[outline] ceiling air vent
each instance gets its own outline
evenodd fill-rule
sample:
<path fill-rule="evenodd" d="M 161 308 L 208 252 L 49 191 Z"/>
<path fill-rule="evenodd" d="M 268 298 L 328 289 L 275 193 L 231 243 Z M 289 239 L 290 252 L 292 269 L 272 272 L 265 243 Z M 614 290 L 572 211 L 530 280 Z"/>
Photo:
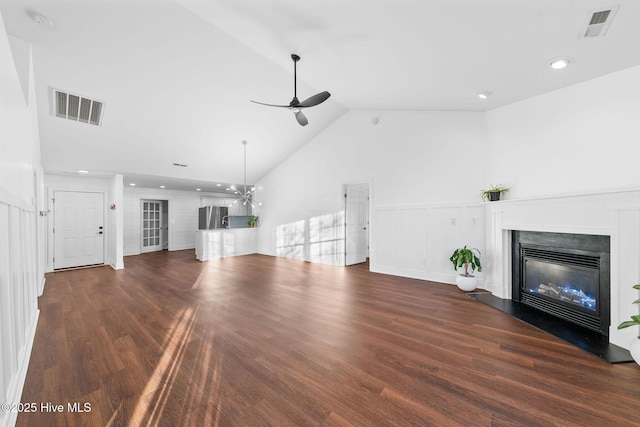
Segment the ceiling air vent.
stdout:
<path fill-rule="evenodd" d="M 94 100 L 78 95 L 51 88 L 52 114 L 57 117 L 94 125 L 100 126 L 104 107 L 104 102 Z"/>
<path fill-rule="evenodd" d="M 587 23 L 585 31 L 579 36 L 582 38 L 588 38 L 603 37 L 606 33 L 620 5 L 615 6 L 605 10 L 593 11 L 588 15 Z"/>

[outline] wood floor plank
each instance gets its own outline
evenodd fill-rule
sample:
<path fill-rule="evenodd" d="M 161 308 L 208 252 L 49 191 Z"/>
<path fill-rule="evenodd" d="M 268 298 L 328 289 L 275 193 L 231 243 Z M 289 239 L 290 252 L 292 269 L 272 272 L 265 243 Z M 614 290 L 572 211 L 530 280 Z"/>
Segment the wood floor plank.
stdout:
<path fill-rule="evenodd" d="M 156 252 L 125 258 L 125 270 L 102 267 L 47 274 L 46 289 L 39 301 L 41 311 L 22 401 L 64 405 L 64 412 L 23 413 L 18 416 L 17 426 L 405 426 L 527 426 L 640 425 L 640 368 L 635 363 L 612 365 L 473 299 L 454 286 L 369 272 L 366 264 L 349 267 L 335 267 L 257 255 L 198 262 L 192 251 Z M 67 404 L 91 403 L 91 412 L 71 412 Z"/>

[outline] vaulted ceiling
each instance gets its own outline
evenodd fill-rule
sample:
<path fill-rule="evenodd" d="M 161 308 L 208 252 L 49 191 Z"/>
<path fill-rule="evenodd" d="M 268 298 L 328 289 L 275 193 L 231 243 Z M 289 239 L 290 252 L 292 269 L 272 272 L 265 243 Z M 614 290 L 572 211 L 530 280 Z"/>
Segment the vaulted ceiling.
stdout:
<path fill-rule="evenodd" d="M 125 175 L 125 182 L 136 180 L 139 185 L 186 189 L 218 190 L 215 184 L 243 183 L 243 140 L 247 140 L 248 182 L 255 182 L 350 109 L 485 111 L 639 64 L 640 52 L 637 48 L 640 1 L 619 0 L 613 4 L 620 5 L 604 38 L 581 38 L 593 12 L 612 7 L 610 0 L 331 0 L 118 0 L 0 0 L 0 10 L 8 33 L 32 43 L 44 171 L 57 174 L 85 169 L 93 176 Z M 98 127 L 51 116 L 50 87 L 105 101 L 102 126 Z M 303 57 L 298 66 L 298 96 L 301 100 L 325 89 L 333 94 L 327 102 L 305 111 L 310 123 L 306 128 L 298 125 L 291 111 L 252 104 L 249 100 L 287 105 L 293 95 L 292 52 Z M 548 63 L 555 57 L 567 57 L 572 61 L 565 70 L 552 70 Z M 34 22 L 36 13 L 50 19 L 54 26 Z M 493 92 L 487 100 L 477 98 L 478 91 Z"/>

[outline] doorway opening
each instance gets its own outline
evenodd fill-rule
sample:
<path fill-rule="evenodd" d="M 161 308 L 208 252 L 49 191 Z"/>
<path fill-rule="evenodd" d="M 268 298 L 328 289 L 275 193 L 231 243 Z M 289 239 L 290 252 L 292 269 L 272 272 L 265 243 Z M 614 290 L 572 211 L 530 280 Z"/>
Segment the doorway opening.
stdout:
<path fill-rule="evenodd" d="M 346 266 L 368 262 L 369 254 L 369 184 L 348 184 L 343 186 L 343 191 L 345 203 L 345 264 Z"/>

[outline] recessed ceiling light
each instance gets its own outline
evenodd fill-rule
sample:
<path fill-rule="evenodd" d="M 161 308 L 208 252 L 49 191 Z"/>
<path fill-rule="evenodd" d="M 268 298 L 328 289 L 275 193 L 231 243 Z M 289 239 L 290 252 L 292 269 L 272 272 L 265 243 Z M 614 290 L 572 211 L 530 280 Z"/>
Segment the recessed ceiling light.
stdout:
<path fill-rule="evenodd" d="M 88 170 L 78 169 L 77 172 L 79 173 L 86 174 L 90 172 Z"/>
<path fill-rule="evenodd" d="M 160 188 L 162 189 L 167 188 L 163 185 L 161 185 Z"/>
<path fill-rule="evenodd" d="M 136 186 L 136 184 L 135 183 L 131 183 L 128 185 L 132 186 Z"/>
<path fill-rule="evenodd" d="M 201 191 L 201 189 L 200 188 L 196 188 L 196 191 Z"/>
<path fill-rule="evenodd" d="M 227 186 L 226 191 L 232 190 L 228 187 Z"/>
<path fill-rule="evenodd" d="M 477 95 L 480 99 L 484 99 L 482 100 L 489 98 L 492 94 L 492 92 L 490 91 L 479 91 L 478 93 L 477 91 Z"/>
<path fill-rule="evenodd" d="M 219 183 L 215 185 L 217 186 L 218 187 L 219 187 L 223 185 Z"/>
<path fill-rule="evenodd" d="M 568 66 L 571 61 L 567 58 L 557 58 L 550 61 L 550 64 L 551 68 L 557 70 L 562 69 Z"/>

